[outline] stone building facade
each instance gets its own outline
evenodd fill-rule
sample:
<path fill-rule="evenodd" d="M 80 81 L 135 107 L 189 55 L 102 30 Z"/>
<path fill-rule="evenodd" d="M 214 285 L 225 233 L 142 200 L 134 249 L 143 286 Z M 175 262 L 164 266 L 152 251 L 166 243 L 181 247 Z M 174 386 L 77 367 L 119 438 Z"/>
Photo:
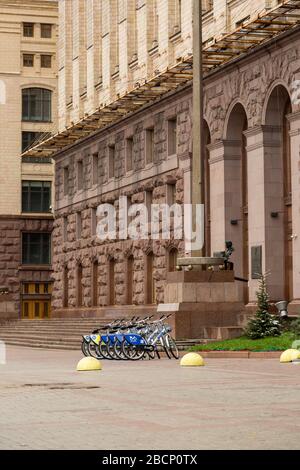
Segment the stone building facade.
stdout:
<path fill-rule="evenodd" d="M 208 223 L 207 240 L 210 254 L 223 249 L 225 240 L 232 240 L 235 247 L 233 258 L 236 277 L 247 279 L 249 283 L 240 283 L 245 304 L 253 304 L 258 283 L 254 252 L 261 253 L 261 270 L 269 273 L 268 283 L 272 300 L 288 299 L 297 313 L 299 306 L 300 287 L 299 270 L 299 160 L 298 106 L 293 100 L 295 82 L 298 78 L 300 43 L 299 31 L 295 30 L 275 42 L 255 51 L 239 61 L 211 75 L 205 80 L 206 156 L 207 219 Z M 117 205 L 120 194 L 128 196 L 132 203 L 146 201 L 149 194 L 153 204 L 167 201 L 170 193 L 178 203 L 190 202 L 192 102 L 192 88 L 188 86 L 156 104 L 87 139 L 56 157 L 56 217 L 54 233 L 54 250 L 55 284 L 53 306 L 57 314 L 81 312 L 111 312 L 112 308 L 123 311 L 130 304 L 143 306 L 162 302 L 167 271 L 174 268 L 172 261 L 174 250 L 184 257 L 184 243 L 176 241 L 125 241 L 100 243 L 95 234 L 95 209 L 100 203 L 111 202 Z M 173 156 L 168 153 L 170 123 L 176 116 L 177 140 L 176 152 Z M 146 142 L 148 129 L 153 129 L 153 162 L 147 163 L 147 149 Z M 132 139 L 133 170 L 126 171 L 126 153 L 128 139 Z M 109 176 L 109 148 L 113 148 L 115 155 L 114 177 Z M 79 168 L 83 173 L 82 187 L 78 192 Z M 149 284 L 155 293 L 149 294 Z M 78 219 L 82 227 L 78 232 Z"/>
<path fill-rule="evenodd" d="M 58 7 L 57 1 L 45 0 L 8 1 L 0 0 L 0 203 L 0 285 L 3 293 L 0 297 L 0 319 L 25 317 L 38 318 L 49 315 L 52 280 L 51 275 L 51 235 L 53 224 L 53 215 L 52 210 L 54 198 L 51 193 L 54 171 L 54 165 L 51 159 L 43 159 L 21 158 L 22 151 L 43 135 L 52 133 L 56 127 L 57 89 L 57 71 L 56 58 Z"/>
<path fill-rule="evenodd" d="M 224 249 L 225 240 L 231 240 L 235 248 L 233 259 L 240 298 L 246 306 L 254 306 L 259 272 L 267 272 L 271 300 L 290 300 L 290 310 L 299 314 L 300 284 L 300 251 L 299 107 L 298 92 L 300 44 L 299 28 L 294 28 L 206 76 L 204 83 L 205 125 L 204 185 L 205 189 L 205 251 L 208 256 Z M 53 237 L 53 259 L 54 273 L 53 312 L 54 316 L 107 315 L 136 311 L 155 311 L 158 303 L 163 303 L 167 273 L 175 269 L 177 256 L 184 256 L 186 251 L 182 240 L 120 240 L 101 242 L 96 235 L 97 218 L 96 209 L 100 204 L 111 203 L 118 209 L 120 195 L 127 197 L 128 203 L 191 203 L 192 111 L 192 85 L 188 84 L 174 92 L 56 154 L 55 199 L 56 215 Z M 111 10 L 117 2 L 103 2 L 102 11 L 97 10 L 97 2 L 90 2 L 91 8 L 84 14 L 81 2 L 71 2 L 77 12 L 71 24 L 65 21 L 70 3 L 61 1 L 61 31 L 67 31 L 60 38 L 59 117 L 60 129 L 107 102 L 117 100 L 119 90 L 129 88 L 133 81 L 153 75 L 154 70 L 176 63 L 176 57 L 188 55 L 192 47 L 191 0 L 182 0 L 180 9 L 169 9 L 176 1 L 160 1 L 157 37 L 149 39 L 146 26 L 154 10 L 152 1 L 118 2 L 128 9 L 125 21 L 116 22 Z M 273 7 L 273 2 L 220 2 L 207 2 L 207 10 L 204 14 L 204 42 L 232 29 L 262 9 Z M 116 42 L 116 31 L 130 26 L 130 10 L 137 22 L 137 62 L 131 67 L 131 55 L 122 48 L 127 40 Z M 92 14 L 94 40 L 85 49 L 79 38 L 91 29 L 84 26 Z M 181 11 L 181 29 L 174 43 L 169 28 L 173 31 L 174 19 L 171 12 Z M 156 41 L 157 57 L 149 45 Z M 109 61 L 103 57 L 111 45 Z M 99 25 L 104 28 L 98 37 Z"/>

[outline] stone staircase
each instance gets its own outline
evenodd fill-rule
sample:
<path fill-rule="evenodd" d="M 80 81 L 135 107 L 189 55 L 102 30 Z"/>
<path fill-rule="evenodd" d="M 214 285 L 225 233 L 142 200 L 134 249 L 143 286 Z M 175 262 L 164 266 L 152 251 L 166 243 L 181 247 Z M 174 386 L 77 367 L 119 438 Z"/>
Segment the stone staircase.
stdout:
<path fill-rule="evenodd" d="M 107 318 L 103 319 L 95 318 L 85 319 L 77 318 L 75 319 L 60 319 L 38 320 L 18 320 L 0 325 L 0 340 L 4 341 L 6 345 L 13 345 L 27 347 L 49 349 L 80 350 L 81 346 L 81 336 L 84 334 L 89 334 L 95 329 L 108 323 L 113 320 Z M 190 340 L 182 340 L 177 342 L 179 350 L 185 350 L 196 344 L 205 343 L 209 341 L 208 339 L 194 339 Z"/>
<path fill-rule="evenodd" d="M 82 335 L 91 333 L 95 329 L 109 322 L 109 319 L 102 320 L 96 319 L 67 319 L 59 320 L 54 319 L 52 320 L 18 320 L 14 322 L 10 322 L 0 326 L 0 339 L 9 345 L 14 345 L 38 348 L 53 349 L 64 349 L 75 350 L 80 349 Z"/>

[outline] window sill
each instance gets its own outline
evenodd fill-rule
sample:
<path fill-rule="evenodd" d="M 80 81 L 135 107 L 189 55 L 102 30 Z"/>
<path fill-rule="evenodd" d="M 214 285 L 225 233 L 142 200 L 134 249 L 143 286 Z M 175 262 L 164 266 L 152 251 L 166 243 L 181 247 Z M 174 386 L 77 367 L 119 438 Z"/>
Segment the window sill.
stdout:
<path fill-rule="evenodd" d="M 46 265 L 28 264 L 28 265 L 23 264 L 19 266 L 18 270 L 21 271 L 26 271 L 30 270 L 37 271 L 53 271 L 52 266 L 50 265 Z"/>
<path fill-rule="evenodd" d="M 54 218 L 54 214 L 50 213 L 26 213 L 22 212 L 20 217 L 23 219 L 31 219 L 29 218 L 36 219 L 42 219 L 53 220 Z"/>
<path fill-rule="evenodd" d="M 52 121 L 42 120 L 32 120 L 22 119 L 22 123 L 28 123 L 33 124 L 37 123 L 38 125 L 39 123 L 52 124 L 53 126 L 53 121 L 51 120 Z"/>
<path fill-rule="evenodd" d="M 174 154 L 167 155 L 167 159 L 170 159 L 175 158 L 179 155 L 176 153 L 172 153 Z"/>

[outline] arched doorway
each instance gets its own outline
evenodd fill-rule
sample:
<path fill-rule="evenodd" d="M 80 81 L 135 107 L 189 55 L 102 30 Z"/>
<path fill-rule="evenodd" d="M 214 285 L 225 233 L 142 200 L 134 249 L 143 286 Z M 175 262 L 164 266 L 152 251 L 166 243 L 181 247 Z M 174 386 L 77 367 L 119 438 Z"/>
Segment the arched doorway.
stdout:
<path fill-rule="evenodd" d="M 211 215 L 210 192 L 210 177 L 209 154 L 208 146 L 211 142 L 211 138 L 209 128 L 206 121 L 204 121 L 204 128 L 203 137 L 204 141 L 203 152 L 204 152 L 203 165 L 204 179 L 203 177 L 204 185 L 203 190 L 204 194 L 203 194 L 205 217 L 204 221 L 205 225 L 204 232 L 204 250 L 205 256 L 211 256 Z"/>
<path fill-rule="evenodd" d="M 287 116 L 292 112 L 290 96 L 283 85 L 278 85 L 273 90 L 268 100 L 265 118 L 265 123 L 272 131 L 273 149 L 271 155 L 265 155 L 265 197 L 269 198 L 272 204 L 268 222 L 265 229 L 269 231 L 269 259 L 273 254 L 273 260 L 269 266 L 270 274 L 273 285 L 284 285 L 283 294 L 286 300 L 293 300 L 293 240 L 292 235 L 293 231 L 292 206 L 292 186 L 290 132 L 290 124 Z"/>
<path fill-rule="evenodd" d="M 231 164 L 226 165 L 225 177 L 225 192 L 227 196 L 227 207 L 226 211 L 227 217 L 225 222 L 226 226 L 226 234 L 227 240 L 233 241 L 234 251 L 232 258 L 236 275 L 243 284 L 243 296 L 245 305 L 249 302 L 249 291 L 248 287 L 249 273 L 249 245 L 248 222 L 248 178 L 247 145 L 245 133 L 248 127 L 248 122 L 245 110 L 241 103 L 236 103 L 230 113 L 227 126 L 225 159 L 229 160 Z"/>

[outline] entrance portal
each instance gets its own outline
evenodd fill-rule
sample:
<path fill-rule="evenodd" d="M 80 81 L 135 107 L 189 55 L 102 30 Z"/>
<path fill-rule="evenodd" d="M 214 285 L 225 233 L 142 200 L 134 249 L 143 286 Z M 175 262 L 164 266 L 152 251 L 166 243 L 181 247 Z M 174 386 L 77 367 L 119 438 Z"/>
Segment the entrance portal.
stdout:
<path fill-rule="evenodd" d="M 22 286 L 22 296 L 21 300 L 22 310 L 22 319 L 46 319 L 50 318 L 51 310 L 51 301 L 52 283 L 24 283 Z"/>

